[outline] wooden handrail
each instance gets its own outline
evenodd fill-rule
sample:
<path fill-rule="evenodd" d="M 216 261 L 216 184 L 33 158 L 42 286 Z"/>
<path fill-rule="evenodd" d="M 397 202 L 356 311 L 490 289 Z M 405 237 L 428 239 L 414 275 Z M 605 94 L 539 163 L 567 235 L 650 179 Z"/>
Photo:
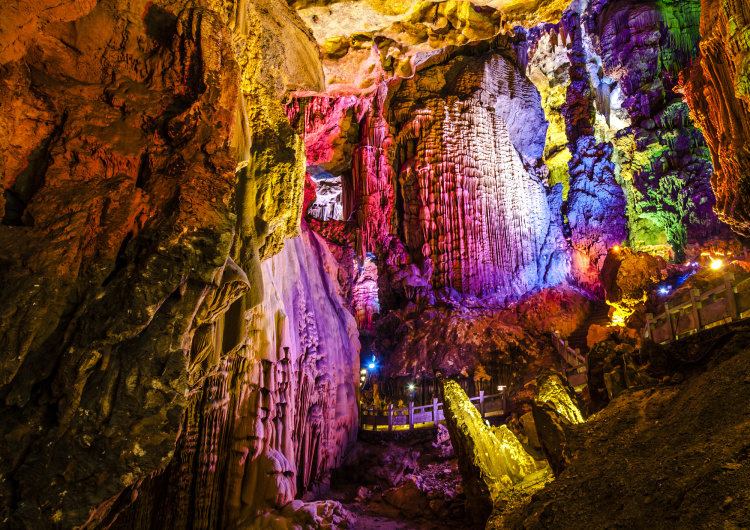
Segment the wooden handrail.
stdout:
<path fill-rule="evenodd" d="M 690 292 L 690 300 L 677 306 L 672 307 L 665 302 L 665 311 L 657 316 L 647 313 L 647 322 L 642 333 L 644 338 L 654 338 L 654 334 L 658 331 L 663 336 L 663 328 L 669 325 L 667 342 L 671 340 L 676 340 L 682 335 L 699 331 L 709 326 L 730 318 L 734 321 L 739 319 L 745 311 L 750 310 L 750 306 L 743 308 L 743 304 L 747 304 L 746 297 L 738 297 L 737 288 L 750 280 L 750 275 L 738 283 L 734 283 L 734 275 L 730 273 L 724 273 L 724 284 L 723 284 L 701 294 L 694 290 Z M 686 329 L 684 322 L 680 326 L 680 319 L 685 320 L 686 317 L 692 323 L 690 329 Z M 727 294 L 718 301 L 714 298 L 723 293 Z M 705 322 L 701 312 L 709 315 Z M 721 308 L 721 313 L 717 315 L 717 308 Z"/>
<path fill-rule="evenodd" d="M 410 403 L 408 408 L 395 409 L 391 403 L 387 409 L 360 409 L 360 427 L 362 428 L 366 425 L 371 425 L 375 431 L 378 425 L 384 426 L 387 424 L 378 422 L 378 418 L 388 418 L 387 425 L 389 431 L 392 431 L 395 425 L 394 418 L 401 418 L 408 417 L 408 425 L 410 430 L 414 429 L 416 423 L 431 423 L 435 424 L 443 418 L 443 403 L 438 401 L 434 397 L 432 405 L 424 405 L 417 407 Z M 499 394 L 485 395 L 483 391 L 480 391 L 480 395 L 470 399 L 472 403 L 475 403 L 482 416 L 486 417 L 486 403 L 502 398 L 503 404 L 502 412 L 504 413 L 507 408 L 505 392 Z M 429 415 L 429 419 L 425 421 L 414 422 L 414 418 L 417 414 L 422 415 Z M 364 422 L 366 416 L 371 421 Z M 401 421 L 398 423 L 405 425 L 407 424 Z"/>

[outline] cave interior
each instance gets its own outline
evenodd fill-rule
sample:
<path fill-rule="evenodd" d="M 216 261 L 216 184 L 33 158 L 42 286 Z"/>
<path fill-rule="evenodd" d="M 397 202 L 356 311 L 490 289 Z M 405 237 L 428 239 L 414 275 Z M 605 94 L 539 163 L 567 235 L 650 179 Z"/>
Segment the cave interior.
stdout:
<path fill-rule="evenodd" d="M 419 529 L 750 529 L 750 233 L 750 1 L 727 0 L 2 0 L 0 15 L 0 527 L 14 529 L 210 530 Z"/>

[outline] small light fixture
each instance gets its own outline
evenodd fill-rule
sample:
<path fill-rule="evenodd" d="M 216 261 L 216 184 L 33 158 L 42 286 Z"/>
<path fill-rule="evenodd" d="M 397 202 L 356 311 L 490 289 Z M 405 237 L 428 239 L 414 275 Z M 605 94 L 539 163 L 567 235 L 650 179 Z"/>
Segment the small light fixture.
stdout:
<path fill-rule="evenodd" d="M 413 384 L 409 384 L 408 387 L 409 391 L 414 391 L 415 389 L 415 385 Z"/>
<path fill-rule="evenodd" d="M 366 369 L 362 369 L 360 372 L 360 374 L 364 376 L 365 375 L 367 374 L 367 370 Z"/>
<path fill-rule="evenodd" d="M 375 363 L 371 363 L 367 366 L 371 369 L 374 369 L 376 367 Z"/>
<path fill-rule="evenodd" d="M 712 259 L 711 264 L 711 269 L 715 270 L 719 270 L 722 266 L 723 265 L 723 261 L 719 259 L 715 260 Z"/>
<path fill-rule="evenodd" d="M 666 295 L 664 294 L 668 294 L 668 289 L 664 288 L 663 287 L 660 291 L 660 293 Z"/>
<path fill-rule="evenodd" d="M 616 246 L 613 248 L 615 252 L 619 252 L 620 248 L 619 246 Z"/>
<path fill-rule="evenodd" d="M 498 392 L 499 391 L 503 391 L 506 387 L 502 385 L 501 385 L 497 387 Z"/>

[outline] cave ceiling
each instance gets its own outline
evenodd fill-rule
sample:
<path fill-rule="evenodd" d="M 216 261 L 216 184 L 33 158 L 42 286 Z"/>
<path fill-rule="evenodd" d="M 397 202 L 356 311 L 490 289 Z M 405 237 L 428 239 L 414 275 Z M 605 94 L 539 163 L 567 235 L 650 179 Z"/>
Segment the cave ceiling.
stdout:
<path fill-rule="evenodd" d="M 461 45 L 489 39 L 499 34 L 512 34 L 515 27 L 529 28 L 546 23 L 557 23 L 567 7 L 571 4 L 570 0 L 523 1 L 513 0 L 451 0 L 440 2 L 409 0 L 360 0 L 333 2 L 301 0 L 290 2 L 311 30 L 321 49 L 327 85 L 326 92 L 337 95 L 348 94 L 365 94 L 374 91 L 379 78 L 408 77 L 412 75 L 416 66 L 432 55 L 449 46 Z"/>

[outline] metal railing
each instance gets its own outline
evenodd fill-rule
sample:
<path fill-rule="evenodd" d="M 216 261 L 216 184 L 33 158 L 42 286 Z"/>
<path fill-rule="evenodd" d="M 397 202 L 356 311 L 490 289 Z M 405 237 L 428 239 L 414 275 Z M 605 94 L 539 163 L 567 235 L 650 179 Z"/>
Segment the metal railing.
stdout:
<path fill-rule="evenodd" d="M 430 405 L 416 406 L 410 402 L 408 408 L 395 409 L 391 403 L 386 409 L 360 409 L 360 428 L 364 430 L 411 430 L 435 426 L 440 421 L 444 421 L 443 403 L 438 402 L 438 398 L 434 398 Z M 499 394 L 485 395 L 484 391 L 480 391 L 479 396 L 469 399 L 479 411 L 483 418 L 506 414 L 507 406 L 507 390 Z"/>
<path fill-rule="evenodd" d="M 649 338 L 657 343 L 664 343 L 671 342 L 705 329 L 731 321 L 741 320 L 750 309 L 750 291 L 739 293 L 737 288 L 750 280 L 750 276 L 735 284 L 735 276 L 730 273 L 724 273 L 724 284 L 702 294 L 696 289 L 690 291 L 690 301 L 673 307 L 669 303 L 665 303 L 665 312 L 655 317 L 652 313 L 647 314 L 647 322 L 643 332 L 643 338 Z"/>

